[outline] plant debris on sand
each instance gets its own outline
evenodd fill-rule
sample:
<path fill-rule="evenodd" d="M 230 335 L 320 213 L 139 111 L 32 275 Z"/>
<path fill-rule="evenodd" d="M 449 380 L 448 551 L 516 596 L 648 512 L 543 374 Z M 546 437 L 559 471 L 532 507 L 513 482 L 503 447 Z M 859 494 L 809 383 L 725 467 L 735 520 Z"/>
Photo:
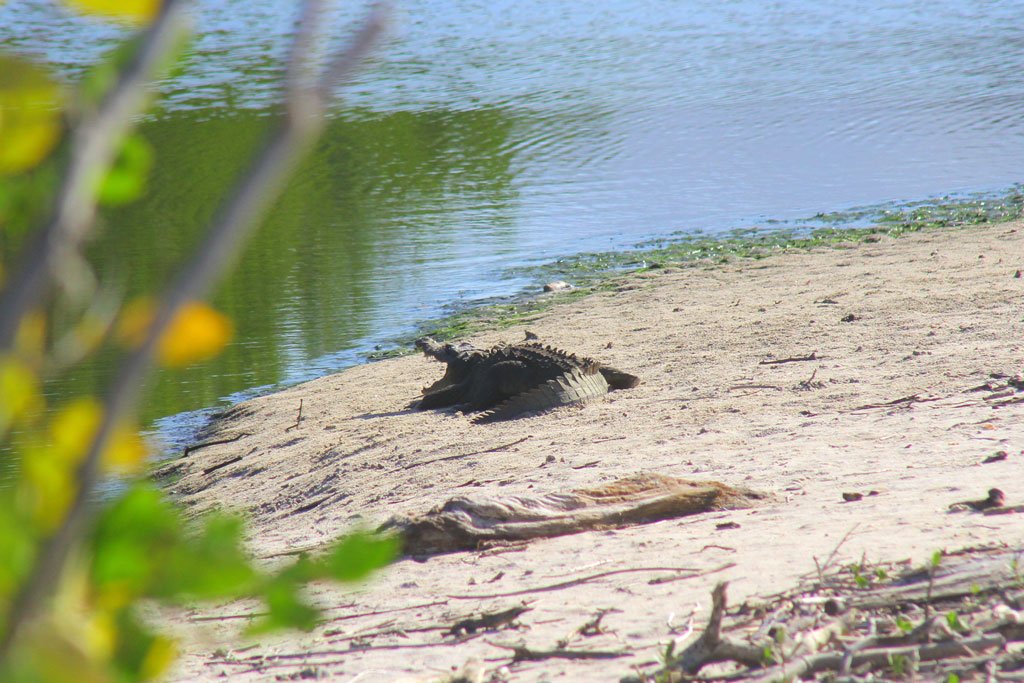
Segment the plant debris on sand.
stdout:
<path fill-rule="evenodd" d="M 1024 580 L 1020 568 L 1021 551 L 992 547 L 968 549 L 946 556 L 937 551 L 926 567 L 910 569 L 893 564 L 868 566 L 863 561 L 761 602 L 746 602 L 729 612 L 726 603 L 726 581 L 717 584 L 712 595 L 712 610 L 705 631 L 677 654 L 674 642 L 667 645 L 661 670 L 623 680 L 655 683 L 682 681 L 885 680 L 922 676 L 929 680 L 961 681 L 980 680 L 1023 680 L 1024 674 Z"/>

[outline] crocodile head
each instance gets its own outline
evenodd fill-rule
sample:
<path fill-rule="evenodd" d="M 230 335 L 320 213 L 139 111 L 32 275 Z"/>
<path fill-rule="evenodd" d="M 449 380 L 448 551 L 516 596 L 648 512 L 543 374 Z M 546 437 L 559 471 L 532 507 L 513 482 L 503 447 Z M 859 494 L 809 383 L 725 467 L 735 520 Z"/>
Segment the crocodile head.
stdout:
<path fill-rule="evenodd" d="M 423 393 L 434 391 L 463 382 L 470 374 L 474 365 L 482 358 L 486 356 L 486 352 L 465 342 L 460 342 L 456 344 L 438 342 L 430 337 L 423 337 L 415 341 L 416 348 L 422 351 L 426 356 L 447 364 L 445 375 L 438 381 L 424 389 Z"/>

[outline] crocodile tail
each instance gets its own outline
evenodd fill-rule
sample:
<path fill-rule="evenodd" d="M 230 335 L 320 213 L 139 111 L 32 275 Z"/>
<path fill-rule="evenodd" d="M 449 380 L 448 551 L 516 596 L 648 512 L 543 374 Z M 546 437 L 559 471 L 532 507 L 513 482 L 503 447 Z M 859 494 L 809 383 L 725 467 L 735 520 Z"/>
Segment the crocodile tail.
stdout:
<path fill-rule="evenodd" d="M 490 410 L 479 415 L 472 420 L 475 425 L 513 418 L 526 413 L 544 411 L 565 405 L 580 402 L 606 394 L 608 390 L 608 384 L 601 372 L 584 372 L 577 368 L 576 368 L 527 391 L 507 399 Z"/>
<path fill-rule="evenodd" d="M 640 383 L 639 377 L 611 367 L 603 366 L 599 370 L 609 384 L 609 390 L 617 390 L 633 388 Z"/>

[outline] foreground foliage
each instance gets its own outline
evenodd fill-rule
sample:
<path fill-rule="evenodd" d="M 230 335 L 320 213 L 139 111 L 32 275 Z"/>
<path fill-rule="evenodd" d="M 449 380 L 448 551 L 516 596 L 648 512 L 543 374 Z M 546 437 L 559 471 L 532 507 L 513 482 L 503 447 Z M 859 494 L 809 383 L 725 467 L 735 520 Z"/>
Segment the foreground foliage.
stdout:
<path fill-rule="evenodd" d="M 249 632 L 314 627 L 320 613 L 303 595 L 305 585 L 320 580 L 359 581 L 395 557 L 395 540 L 358 531 L 339 540 L 315 558 L 303 556 L 275 572 L 258 568 L 244 550 L 245 527 L 240 517 L 219 513 L 196 520 L 187 519 L 144 476 L 148 451 L 132 416 L 144 373 L 153 358 L 168 368 L 200 363 L 218 353 L 233 335 L 231 320 L 199 300 L 319 130 L 326 103 L 321 98 L 366 50 L 380 23 L 369 23 L 317 84 L 288 83 L 289 96 L 304 118 L 289 111 L 277 136 L 222 210 L 223 217 L 164 294 L 123 302 L 118 287 L 102 282 L 82 254 L 98 204 L 118 205 L 141 198 L 153 160 L 150 147 L 130 130 L 147 100 L 147 88 L 186 43 L 181 2 L 75 0 L 76 7 L 147 25 L 83 78 L 75 89 L 66 88 L 45 68 L 19 57 L 0 55 L 0 305 L 0 681 L 142 681 L 158 678 L 175 658 L 175 643 L 152 624 L 152 607 L 186 605 L 194 601 L 254 598 L 265 605 Z M 53 400 L 45 394 L 45 382 L 94 354 L 120 351 L 125 360 L 106 395 Z M 308 3 L 290 69 L 294 79 L 308 70 L 305 40 L 315 24 L 317 3 Z M 96 484 L 113 476 L 119 482 L 98 493 Z"/>

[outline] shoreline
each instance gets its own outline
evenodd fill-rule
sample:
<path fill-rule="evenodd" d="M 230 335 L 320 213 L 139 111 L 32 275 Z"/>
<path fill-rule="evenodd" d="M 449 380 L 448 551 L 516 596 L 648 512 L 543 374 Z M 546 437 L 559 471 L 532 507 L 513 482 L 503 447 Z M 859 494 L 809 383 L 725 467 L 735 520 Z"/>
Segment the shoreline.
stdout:
<path fill-rule="evenodd" d="M 793 250 L 799 251 L 871 240 L 880 237 L 897 237 L 929 230 L 1004 223 L 1024 218 L 1024 184 L 1016 184 L 998 192 L 936 197 L 923 200 L 892 202 L 818 214 L 812 218 L 792 221 L 767 220 L 769 227 L 755 226 L 728 230 L 708 237 L 701 230 L 646 240 L 626 249 L 604 252 L 583 252 L 548 263 L 518 270 L 531 276 L 534 284 L 496 302 L 470 302 L 450 315 L 424 321 L 413 335 L 386 342 L 398 347 L 365 355 L 365 363 L 415 353 L 413 342 L 420 336 L 428 335 L 440 340 L 498 330 L 530 320 L 554 305 L 609 289 L 621 278 L 657 268 L 678 266 L 702 260 L 721 260 L 730 258 L 759 259 Z M 572 286 L 568 290 L 546 293 L 541 288 L 551 281 L 566 281 Z"/>
<path fill-rule="evenodd" d="M 497 301 L 467 302 L 446 316 L 424 320 L 413 334 L 381 341 L 382 350 L 357 352 L 358 361 L 328 374 L 380 360 L 414 354 L 414 339 L 428 334 L 441 341 L 505 328 L 532 320 L 554 306 L 612 288 L 619 279 L 664 265 L 675 266 L 703 259 L 759 258 L 791 250 L 803 250 L 884 236 L 894 237 L 926 230 L 1006 222 L 1024 217 L 1024 184 L 1015 184 L 1003 190 L 879 204 L 820 214 L 808 219 L 793 221 L 766 220 L 767 227 L 740 228 L 707 237 L 701 231 L 642 241 L 633 248 L 608 252 L 582 253 L 523 270 L 535 283 Z M 315 379 L 292 383 L 279 383 L 245 389 L 220 399 L 219 404 L 162 417 L 155 424 L 174 419 L 183 426 L 156 429 L 165 439 L 161 457 L 154 463 L 156 468 L 180 456 L 180 450 L 201 440 L 220 414 L 240 403 L 283 391 Z M 567 280 L 573 288 L 549 294 L 541 291 L 545 282 Z"/>
<path fill-rule="evenodd" d="M 613 665 L 589 661 L 518 663 L 513 680 L 614 680 L 657 658 L 657 647 L 673 637 L 664 620 L 700 604 L 706 617 L 709 588 L 719 578 L 731 580 L 735 602 L 787 588 L 832 552 L 837 562 L 923 560 L 937 549 L 997 542 L 1021 547 L 1024 533 L 1014 516 L 949 515 L 949 503 L 982 496 L 997 481 L 1011 504 L 1021 503 L 1024 492 L 1013 478 L 1024 449 L 1024 393 L 975 390 L 1021 371 L 1024 354 L 1024 278 L 1024 221 L 968 228 L 925 230 L 897 239 L 875 233 L 868 240 L 772 254 L 762 258 L 663 266 L 623 276 L 584 298 L 566 299 L 527 321 L 542 340 L 641 376 L 642 385 L 581 406 L 565 407 L 534 417 L 480 426 L 458 413 L 409 411 L 406 404 L 441 374 L 441 366 L 413 356 L 366 364 L 240 404 L 227 412 L 214 427 L 215 438 L 241 434 L 236 441 L 196 450 L 156 471 L 187 509 L 241 508 L 251 517 L 250 546 L 259 558 L 317 546 L 358 522 L 374 524 L 399 513 L 421 513 L 461 494 L 527 495 L 600 485 L 641 472 L 724 482 L 775 494 L 778 503 L 534 541 L 524 546 L 435 556 L 424 563 L 402 560 L 356 591 L 319 587 L 315 596 L 326 606 L 346 604 L 345 614 L 398 609 L 398 625 L 407 632 L 374 636 L 370 647 L 328 660 L 314 653 L 344 648 L 382 619 L 368 616 L 261 643 L 243 654 L 224 640 L 236 624 L 213 621 L 186 649 L 174 680 L 214 680 L 223 670 L 239 680 L 268 680 L 312 666 L 326 675 L 374 680 L 431 680 L 474 657 L 485 663 L 503 659 L 491 640 L 522 641 L 543 650 L 604 608 L 607 632 L 583 644 L 590 648 L 626 647 L 633 655 Z M 518 629 L 460 642 L 411 635 L 418 628 L 493 609 L 514 607 L 531 600 Z M 215 648 L 237 657 L 266 657 L 280 651 L 305 652 L 280 669 L 239 674 Z M 517 591 L 599 571 L 622 569 L 638 572 L 522 598 Z M 522 339 L 527 326 L 522 322 L 470 336 L 477 346 Z M 693 579 L 651 583 L 641 569 L 679 565 L 696 570 Z M 417 647 L 395 667 L 396 649 L 414 642 Z M 206 615 L 241 611 L 230 606 L 202 609 Z M 1000 449 L 1009 455 L 1002 461 L 980 464 Z M 847 503 L 842 493 L 862 493 L 863 499 Z"/>

